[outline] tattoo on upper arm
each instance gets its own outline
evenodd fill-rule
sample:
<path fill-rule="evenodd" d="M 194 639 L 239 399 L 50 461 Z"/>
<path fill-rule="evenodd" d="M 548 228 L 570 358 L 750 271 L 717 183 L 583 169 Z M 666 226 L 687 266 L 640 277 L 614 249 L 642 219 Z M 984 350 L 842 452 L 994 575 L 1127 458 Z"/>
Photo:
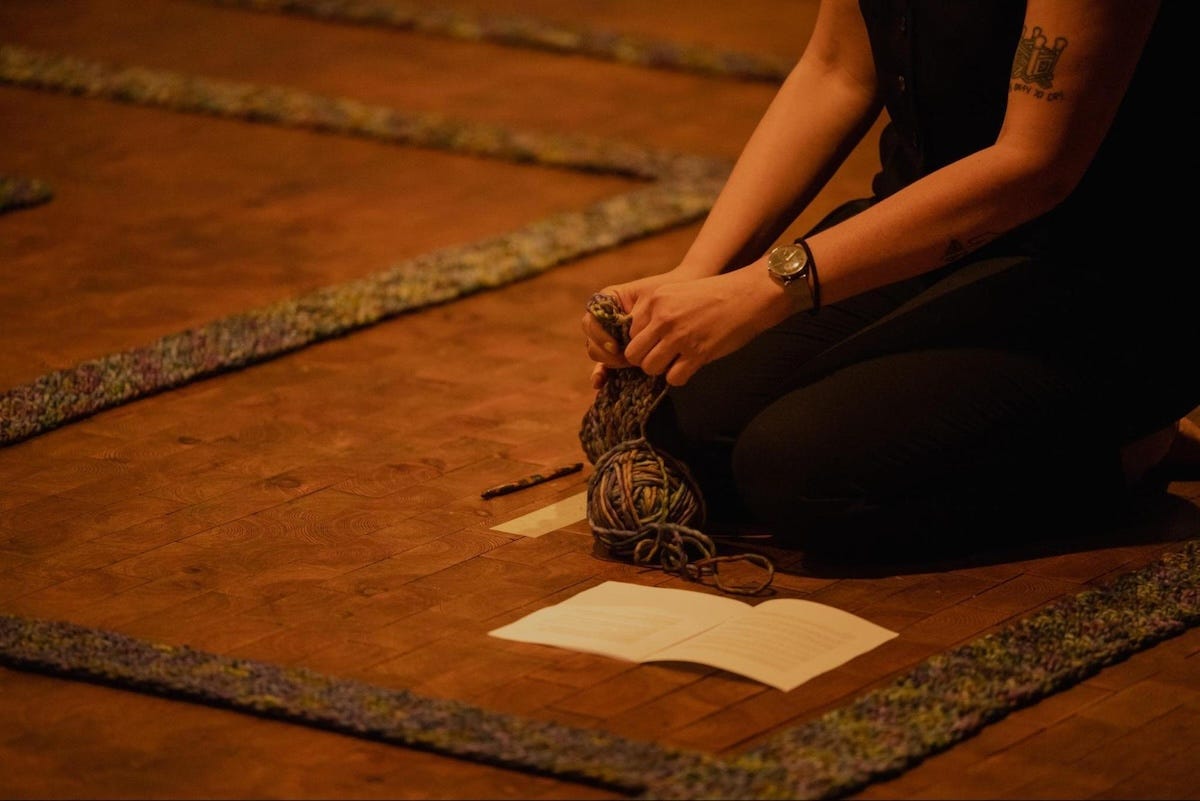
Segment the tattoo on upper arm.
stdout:
<path fill-rule="evenodd" d="M 1012 82 L 1010 91 L 1014 93 L 1018 92 L 1030 95 L 1035 98 L 1053 101 L 1061 99 L 1063 95 L 1061 91 L 1050 91 L 1053 86 L 1054 72 L 1060 57 L 1067 46 L 1068 40 L 1064 37 L 1057 37 L 1051 46 L 1041 27 L 1035 26 L 1031 34 L 1027 35 L 1027 29 L 1023 27 L 1021 38 L 1018 44 L 1011 72 Z"/>
<path fill-rule="evenodd" d="M 999 236 L 998 232 L 985 232 L 973 236 L 964 241 L 957 238 L 952 238 L 942 258 L 943 262 L 948 264 L 981 247 Z"/>

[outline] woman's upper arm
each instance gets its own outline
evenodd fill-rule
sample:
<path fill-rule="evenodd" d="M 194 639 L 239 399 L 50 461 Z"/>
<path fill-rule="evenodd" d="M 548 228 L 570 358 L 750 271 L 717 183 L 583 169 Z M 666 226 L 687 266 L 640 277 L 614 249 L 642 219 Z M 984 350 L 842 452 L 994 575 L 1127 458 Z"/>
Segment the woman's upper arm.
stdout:
<path fill-rule="evenodd" d="M 843 81 L 845 86 L 859 92 L 874 101 L 877 95 L 876 72 L 866 27 L 857 0 L 821 0 L 812 32 L 800 63 L 801 68 L 815 69 Z"/>
<path fill-rule="evenodd" d="M 1155 18 L 1160 2 L 1153 0 L 1029 0 L 1023 30 L 1015 50 L 1005 116 L 997 146 L 1027 162 L 1031 171 L 1036 172 L 1052 204 L 1069 195 L 1082 177 L 1105 136 L 1121 102 Z"/>

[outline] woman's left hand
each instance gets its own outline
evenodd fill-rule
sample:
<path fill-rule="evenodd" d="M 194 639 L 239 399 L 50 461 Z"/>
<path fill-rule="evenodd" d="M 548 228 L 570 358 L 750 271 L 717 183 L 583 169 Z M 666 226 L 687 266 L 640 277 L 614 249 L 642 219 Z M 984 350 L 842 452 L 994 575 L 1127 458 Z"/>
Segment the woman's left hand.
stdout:
<path fill-rule="evenodd" d="M 699 368 L 738 349 L 762 332 L 787 316 L 786 303 L 779 288 L 768 278 L 765 270 L 750 266 L 727 273 L 681 282 L 666 283 L 638 298 L 632 310 L 631 339 L 623 354 L 629 362 L 651 375 L 665 374 L 668 383 L 677 386 L 685 384 Z"/>

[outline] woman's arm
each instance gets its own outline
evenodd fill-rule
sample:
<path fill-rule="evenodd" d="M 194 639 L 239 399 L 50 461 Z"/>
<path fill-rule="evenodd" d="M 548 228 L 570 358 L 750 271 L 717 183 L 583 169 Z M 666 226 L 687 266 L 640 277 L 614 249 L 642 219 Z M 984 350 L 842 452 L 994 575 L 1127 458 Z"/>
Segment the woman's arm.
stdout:
<path fill-rule="evenodd" d="M 813 29 L 802 56 L 777 93 L 748 140 L 703 226 L 676 271 L 687 277 L 710 276 L 732 267 L 739 267 L 760 257 L 815 197 L 869 129 L 882 108 L 876 89 L 876 75 L 867 35 L 856 0 L 826 0 L 820 5 Z"/>
<path fill-rule="evenodd" d="M 918 181 L 859 214 L 808 239 L 819 273 L 823 302 L 832 302 L 934 269 L 1055 207 L 1075 188 L 1096 153 L 1121 102 L 1157 12 L 1158 3 L 1121 0 L 1029 0 L 1026 15 L 1026 37 L 1039 27 L 1050 43 L 1065 45 L 1046 87 L 1032 81 L 1014 65 L 1004 123 L 995 143 Z M 740 347 L 758 333 L 795 313 L 795 301 L 769 280 L 762 258 L 740 270 L 695 281 L 667 284 L 640 298 L 633 312 L 633 337 L 624 356 L 651 374 L 666 372 L 669 383 L 682 384 L 701 366 Z"/>
<path fill-rule="evenodd" d="M 617 296 L 625 310 L 637 309 L 639 301 L 665 283 L 715 275 L 759 258 L 814 198 L 869 129 L 881 110 L 875 83 L 875 71 L 867 35 L 856 0 L 823 0 L 802 56 L 776 94 L 743 149 L 694 242 L 676 267 L 667 272 L 603 289 Z M 629 364 L 590 314 L 584 313 L 582 323 L 590 357 L 602 365 L 623 367 Z M 603 381 L 603 366 L 593 372 L 593 384 Z"/>
<path fill-rule="evenodd" d="M 1015 61 L 1003 126 L 995 143 L 922 179 L 871 208 L 808 240 L 820 272 L 823 299 L 831 303 L 884 284 L 913 276 L 954 260 L 1001 234 L 1054 208 L 1074 190 L 1098 149 L 1119 106 L 1157 12 L 1158 2 L 1117 0 L 1031 0 L 1026 8 L 1025 38 L 1039 28 L 1048 46 L 1063 45 L 1047 86 L 1033 81 Z"/>

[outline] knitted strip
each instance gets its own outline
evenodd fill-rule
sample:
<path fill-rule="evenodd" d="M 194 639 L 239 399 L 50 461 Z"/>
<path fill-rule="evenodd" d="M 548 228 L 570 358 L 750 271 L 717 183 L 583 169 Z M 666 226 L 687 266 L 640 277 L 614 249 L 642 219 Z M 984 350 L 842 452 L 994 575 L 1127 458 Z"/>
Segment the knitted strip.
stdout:
<path fill-rule="evenodd" d="M 571 260 L 701 218 L 711 208 L 729 167 L 723 161 L 651 150 L 606 140 L 533 134 L 415 114 L 276 87 L 260 87 L 133 67 L 117 67 L 0 45 L 0 83 L 162 108 L 383 140 L 399 144 L 459 150 L 476 155 L 654 179 L 651 184 L 574 211 L 551 216 L 503 235 L 425 254 L 378 273 L 168 335 L 142 347 L 97 358 L 47 374 L 0 394 L 0 446 L 16 442 L 109 408 L 216 373 L 245 366 L 415 310 L 528 278 Z"/>
<path fill-rule="evenodd" d="M 0 175 L 0 213 L 35 206 L 49 201 L 53 196 L 53 190 L 49 185 L 40 180 L 8 175 Z"/>
<path fill-rule="evenodd" d="M 635 36 L 581 26 L 569 25 L 531 16 L 491 14 L 387 0 L 196 0 L 207 4 L 305 16 L 326 21 L 385 27 L 472 41 L 483 41 L 601 59 L 637 66 L 690 72 L 717 77 L 780 83 L 793 65 L 781 59 L 750 53 L 724 51 L 710 47 Z"/>
<path fill-rule="evenodd" d="M 466 704 L 330 677 L 311 671 L 138 640 L 117 633 L 68 623 L 0 615 L 0 663 L 15 669 L 93 681 L 132 690 L 201 703 L 453 756 L 607 787 L 650 799 L 816 799 L 847 795 L 879 779 L 895 775 L 1016 710 L 1069 687 L 1104 668 L 1200 623 L 1200 540 L 1191 540 L 1145 567 L 1103 586 L 1054 602 L 1034 614 L 916 665 L 888 684 L 810 722 L 786 730 L 759 747 L 729 758 L 629 740 L 597 730 L 586 730 L 489 711 Z"/>
<path fill-rule="evenodd" d="M 853 792 L 880 778 L 896 775 L 930 755 L 946 749 L 1014 711 L 1071 686 L 1138 651 L 1179 634 L 1200 622 L 1200 540 L 1190 540 L 1179 549 L 1104 586 L 1064 598 L 1032 615 L 918 664 L 885 686 L 804 725 L 792 728 L 729 762 L 728 771 L 707 769 L 700 774 L 680 775 L 651 788 L 655 798 L 827 798 Z"/>
<path fill-rule="evenodd" d="M 83 362 L 73 367 L 56 371 L 0 393 L 0 444 L 10 444 L 109 408 L 204 377 L 258 362 L 379 322 L 396 315 L 531 277 L 559 264 L 704 215 L 720 186 L 663 181 L 638 191 L 600 202 L 580 211 L 556 215 L 501 236 L 426 254 L 374 275 L 330 287 L 159 338 L 149 345 Z"/>
<path fill-rule="evenodd" d="M 199 703 L 520 770 L 533 771 L 630 793 L 641 791 L 649 780 L 699 770 L 714 758 L 705 755 L 627 739 L 598 730 L 588 730 L 488 711 L 471 705 L 319 674 L 313 671 L 140 640 L 114 632 L 68 623 L 0 615 L 0 663 L 18 669 L 87 680 L 156 695 Z"/>
<path fill-rule="evenodd" d="M 325 96 L 290 88 L 219 80 L 169 71 L 110 64 L 0 44 L 0 82 L 22 87 L 165 109 L 379 140 L 399 144 L 441 149 L 492 158 L 649 179 L 676 177 L 704 181 L 727 175 L 729 164 L 724 160 L 670 152 L 595 137 L 552 135 L 448 118 L 440 114 L 407 112 L 340 97 Z"/>
<path fill-rule="evenodd" d="M 583 419 L 580 434 L 581 445 L 589 461 L 594 464 L 607 452 L 621 443 L 643 437 L 645 422 L 665 393 L 667 386 L 663 376 L 650 376 L 637 369 L 608 370 L 607 379 Z M 631 318 L 623 310 L 615 297 L 597 293 L 588 300 L 587 309 L 622 348 L 629 343 Z"/>

